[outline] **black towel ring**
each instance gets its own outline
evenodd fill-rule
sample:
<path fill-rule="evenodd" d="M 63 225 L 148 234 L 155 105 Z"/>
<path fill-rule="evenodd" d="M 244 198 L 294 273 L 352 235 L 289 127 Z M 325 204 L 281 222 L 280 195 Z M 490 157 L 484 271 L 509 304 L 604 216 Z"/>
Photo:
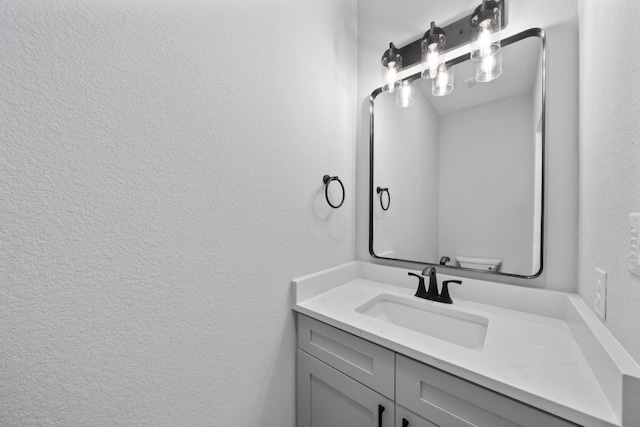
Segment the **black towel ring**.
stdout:
<path fill-rule="evenodd" d="M 389 190 L 390 189 L 386 188 L 377 187 L 377 193 L 380 194 L 380 202 L 381 208 L 385 211 L 387 211 L 389 209 L 390 205 L 390 195 Z M 382 197 L 382 193 L 383 193 L 386 192 L 388 200 L 386 208 L 385 207 L 383 203 Z"/>
<path fill-rule="evenodd" d="M 344 202 L 345 198 L 345 189 L 343 184 L 337 175 L 332 177 L 328 175 L 324 175 L 323 180 L 325 187 L 325 196 L 328 203 L 332 208 L 336 209 L 341 207 Z M 337 205 L 333 205 L 330 200 L 328 195 L 328 191 L 329 185 L 332 181 L 336 181 L 340 184 L 342 191 L 342 198 L 341 202 Z"/>

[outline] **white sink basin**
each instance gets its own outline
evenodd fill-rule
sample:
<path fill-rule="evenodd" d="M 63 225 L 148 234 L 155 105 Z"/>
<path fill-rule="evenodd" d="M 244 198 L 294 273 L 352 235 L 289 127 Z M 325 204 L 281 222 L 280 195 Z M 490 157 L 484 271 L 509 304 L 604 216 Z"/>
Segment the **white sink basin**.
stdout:
<path fill-rule="evenodd" d="M 360 313 L 404 328 L 471 349 L 481 350 L 484 344 L 488 325 L 488 319 L 481 316 L 452 309 L 442 304 L 419 300 L 414 301 L 393 295 L 381 294 L 356 309 Z"/>

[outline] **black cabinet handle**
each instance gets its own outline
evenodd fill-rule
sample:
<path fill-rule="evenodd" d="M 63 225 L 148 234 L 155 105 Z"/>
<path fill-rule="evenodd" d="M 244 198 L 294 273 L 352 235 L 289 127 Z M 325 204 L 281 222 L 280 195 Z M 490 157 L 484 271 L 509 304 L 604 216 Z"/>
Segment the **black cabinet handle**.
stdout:
<path fill-rule="evenodd" d="M 382 405 L 378 405 L 378 427 L 382 427 L 382 415 L 385 410 L 385 407 Z"/>
<path fill-rule="evenodd" d="M 409 425 L 409 421 L 407 419 L 403 418 L 402 421 L 402 427 L 408 427 Z"/>

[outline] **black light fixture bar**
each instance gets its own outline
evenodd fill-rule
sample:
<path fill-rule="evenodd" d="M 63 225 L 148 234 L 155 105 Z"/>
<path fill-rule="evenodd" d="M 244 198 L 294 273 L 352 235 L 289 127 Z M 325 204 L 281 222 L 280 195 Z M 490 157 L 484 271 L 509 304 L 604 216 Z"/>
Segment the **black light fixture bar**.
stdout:
<path fill-rule="evenodd" d="M 446 47 L 445 52 L 452 50 L 470 42 L 472 29 L 471 24 L 471 20 L 475 13 L 474 12 L 443 28 L 446 35 Z M 403 47 L 399 48 L 399 52 L 403 60 L 403 68 L 411 67 L 422 62 L 421 37 Z M 500 28 L 504 29 L 507 24 L 506 0 L 494 0 L 501 10 L 501 23 Z"/>

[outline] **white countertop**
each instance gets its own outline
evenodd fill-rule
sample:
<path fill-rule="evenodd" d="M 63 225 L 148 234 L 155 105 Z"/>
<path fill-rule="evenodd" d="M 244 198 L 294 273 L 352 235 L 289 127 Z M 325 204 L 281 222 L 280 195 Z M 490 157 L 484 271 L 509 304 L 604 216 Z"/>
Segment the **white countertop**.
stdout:
<path fill-rule="evenodd" d="M 615 395 L 618 387 L 622 395 L 623 381 L 631 372 L 633 393 L 640 391 L 640 368 L 605 336 L 605 345 L 610 347 L 613 363 L 601 355 L 585 354 L 585 350 L 597 353 L 600 342 L 590 337 L 595 328 L 595 338 L 607 331 L 583 316 L 592 315 L 578 296 L 574 295 L 464 279 L 461 287 L 449 288 L 455 304 L 446 305 L 414 297 L 417 279 L 404 276 L 408 270 L 362 263 L 351 263 L 344 266 L 294 281 L 297 298 L 294 310 L 467 380 L 584 426 L 621 426 L 624 413 L 629 426 L 638 426 L 637 412 L 628 406 L 622 408 L 623 397 Z M 489 320 L 485 342 L 481 349 L 471 349 L 442 340 L 359 313 L 355 310 L 380 294 L 410 299 L 413 304 L 433 305 L 482 316 Z M 619 382 L 611 379 L 615 375 L 621 376 Z M 452 279 L 443 275 L 438 281 Z M 493 293 L 501 293 L 492 300 Z M 537 309 L 536 304 L 545 306 Z"/>

